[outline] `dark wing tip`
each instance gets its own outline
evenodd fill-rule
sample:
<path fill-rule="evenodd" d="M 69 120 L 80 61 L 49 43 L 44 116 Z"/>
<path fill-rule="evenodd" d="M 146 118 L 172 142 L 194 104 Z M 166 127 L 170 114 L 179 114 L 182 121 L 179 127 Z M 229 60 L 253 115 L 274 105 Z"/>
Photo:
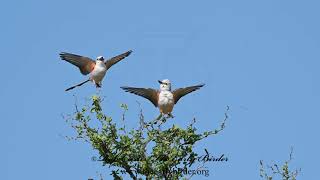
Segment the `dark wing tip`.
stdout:
<path fill-rule="evenodd" d="M 131 91 L 131 87 L 125 86 L 119 87 L 125 91 L 126 92 L 128 92 L 133 93 Z"/>
<path fill-rule="evenodd" d="M 125 90 L 126 89 L 130 87 L 125 86 L 121 86 L 120 88 Z"/>
<path fill-rule="evenodd" d="M 59 55 L 62 60 L 66 60 L 66 55 L 70 53 L 65 52 L 61 52 L 60 54 L 59 52 Z"/>
<path fill-rule="evenodd" d="M 194 86 L 195 88 L 193 91 L 199 90 L 201 87 L 205 86 L 204 82 L 203 84 L 201 84 Z"/>
<path fill-rule="evenodd" d="M 126 57 L 130 55 L 130 54 L 134 51 L 131 50 L 127 51 L 125 55 L 126 55 Z"/>
<path fill-rule="evenodd" d="M 59 55 L 61 56 L 66 55 L 71 53 L 64 52 L 60 52 Z"/>
<path fill-rule="evenodd" d="M 193 91 L 198 90 L 202 87 L 206 85 L 203 83 L 204 84 L 194 85 L 196 86 L 191 86 L 191 88 L 194 88 Z M 191 90 L 191 92 L 192 92 L 192 91 Z"/>

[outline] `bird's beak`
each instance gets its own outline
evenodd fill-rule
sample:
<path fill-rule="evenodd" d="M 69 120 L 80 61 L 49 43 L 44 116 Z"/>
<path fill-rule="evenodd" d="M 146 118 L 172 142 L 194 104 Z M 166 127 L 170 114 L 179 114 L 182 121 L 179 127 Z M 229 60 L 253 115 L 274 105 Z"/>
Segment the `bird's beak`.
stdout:
<path fill-rule="evenodd" d="M 161 84 L 163 84 L 163 82 L 159 80 L 157 81 Z"/>

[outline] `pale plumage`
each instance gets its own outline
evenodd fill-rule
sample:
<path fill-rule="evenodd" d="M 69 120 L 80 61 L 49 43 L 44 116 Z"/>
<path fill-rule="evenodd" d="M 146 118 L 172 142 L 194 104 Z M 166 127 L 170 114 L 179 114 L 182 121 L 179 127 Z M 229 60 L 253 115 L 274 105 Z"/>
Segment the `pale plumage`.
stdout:
<path fill-rule="evenodd" d="M 80 71 L 83 75 L 87 75 L 90 74 L 90 78 L 87 80 L 81 83 L 66 89 L 66 91 L 70 90 L 78 86 L 80 86 L 86 83 L 87 82 L 92 81 L 96 86 L 97 87 L 101 87 L 102 81 L 108 69 L 112 66 L 131 54 L 132 52 L 131 50 L 117 56 L 111 58 L 105 61 L 103 57 L 101 56 L 97 57 L 96 61 L 92 60 L 92 59 L 87 57 L 69 53 L 63 52 L 59 54 L 62 60 L 64 60 L 78 67 Z"/>
<path fill-rule="evenodd" d="M 149 88 L 142 88 L 128 87 L 126 86 L 121 88 L 127 92 L 129 92 L 143 97 L 147 99 L 153 103 L 156 108 L 157 106 L 162 114 L 166 114 L 171 116 L 171 113 L 175 104 L 179 101 L 179 99 L 187 94 L 197 90 L 204 86 L 204 84 L 182 88 L 177 89 L 173 91 L 171 91 L 171 84 L 169 80 L 165 79 L 166 80 L 158 81 L 160 84 L 160 90 L 157 90 Z"/>

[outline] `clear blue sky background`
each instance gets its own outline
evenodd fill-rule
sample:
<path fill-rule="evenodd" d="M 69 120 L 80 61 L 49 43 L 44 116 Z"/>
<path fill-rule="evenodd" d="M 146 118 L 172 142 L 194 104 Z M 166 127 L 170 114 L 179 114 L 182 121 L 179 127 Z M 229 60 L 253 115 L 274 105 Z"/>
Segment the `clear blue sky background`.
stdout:
<path fill-rule="evenodd" d="M 121 111 L 119 103 L 127 103 L 129 107 L 127 123 L 132 127 L 138 124 L 138 108 L 136 100 L 140 102 L 147 118 L 152 119 L 158 115 L 158 110 L 149 102 L 139 97 L 123 92 L 119 87 L 125 85 L 159 88 L 156 80 L 167 78 L 171 80 L 174 88 L 202 83 L 207 83 L 203 89 L 187 96 L 175 107 L 174 114 L 176 118 L 171 122 L 183 127 L 195 116 L 199 130 L 207 130 L 217 127 L 223 118 L 224 109 L 228 104 L 231 109 L 227 127 L 220 135 L 208 138 L 197 146 L 198 152 L 205 148 L 217 155 L 224 153 L 229 159 L 228 163 L 208 164 L 210 171 L 210 179 L 259 179 L 259 160 L 263 159 L 270 163 L 284 161 L 288 156 L 292 145 L 294 149 L 294 160 L 291 166 L 303 168 L 299 179 L 313 180 L 319 177 L 320 148 L 319 141 L 319 74 L 320 30 L 319 21 L 319 1 L 276 0 L 260 1 L 249 0 L 199 1 L 116 1 L 104 0 L 90 1 L 78 0 L 64 1 L 60 0 L 50 1 L 17 1 L 13 0 L 0 2 L 0 19 L 1 24 L 0 43 L 2 68 L 1 73 L 1 118 L 0 179 L 16 180 L 21 179 L 84 179 L 97 177 L 97 171 L 108 177 L 109 171 L 98 162 L 91 161 L 91 157 L 96 154 L 89 145 L 81 142 L 70 142 L 63 138 L 64 135 L 72 135 L 73 131 L 60 115 L 64 113 L 72 113 L 74 101 L 73 94 L 77 96 L 80 103 L 97 91 L 91 83 L 69 93 L 63 92 L 66 87 L 85 79 L 77 69 L 59 59 L 58 52 L 65 51 L 84 55 L 94 58 L 99 55 L 109 57 L 131 49 L 135 51 L 132 55 L 111 69 L 103 83 L 102 93 L 106 98 L 104 105 L 106 112 L 119 122 Z M 205 179 L 202 175 L 194 179 Z"/>

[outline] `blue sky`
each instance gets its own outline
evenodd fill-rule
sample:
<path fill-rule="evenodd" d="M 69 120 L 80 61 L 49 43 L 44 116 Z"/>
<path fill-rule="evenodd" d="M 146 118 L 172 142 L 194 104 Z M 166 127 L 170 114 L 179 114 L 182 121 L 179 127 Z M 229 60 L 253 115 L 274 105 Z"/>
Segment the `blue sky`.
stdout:
<path fill-rule="evenodd" d="M 158 115 L 158 110 L 149 102 L 139 97 L 123 92 L 119 87 L 125 85 L 158 88 L 157 79 L 171 79 L 174 88 L 202 83 L 206 83 L 205 87 L 179 101 L 173 113 L 177 117 L 171 122 L 183 127 L 195 116 L 199 130 L 206 130 L 217 127 L 222 119 L 226 105 L 230 106 L 230 118 L 227 123 L 227 128 L 217 136 L 208 138 L 196 146 L 199 152 L 206 147 L 212 154 L 225 154 L 229 159 L 228 163 L 208 164 L 210 175 L 208 179 L 259 179 L 259 160 L 263 159 L 270 163 L 284 161 L 288 156 L 292 145 L 294 149 L 294 160 L 291 166 L 303 168 L 299 179 L 317 179 L 320 146 L 317 140 L 319 136 L 319 66 L 320 34 L 318 1 L 275 0 L 263 1 L 246 0 L 242 1 L 229 0 L 223 1 L 172 1 L 166 0 L 155 2 L 145 1 L 112 1 L 108 0 L 90 1 L 78 0 L 64 1 L 60 0 L 50 1 L 12 1 L 1 2 L 0 11 L 1 29 L 0 44 L 3 67 L 1 73 L 1 123 L 0 130 L 1 144 L 0 153 L 1 161 L 0 165 L 1 179 L 15 180 L 20 179 L 86 179 L 90 177 L 96 178 L 99 171 L 108 177 L 109 170 L 97 162 L 92 162 L 90 158 L 96 154 L 89 145 L 82 142 L 70 142 L 63 138 L 64 135 L 72 135 L 73 131 L 60 115 L 73 112 L 74 94 L 80 102 L 97 92 L 91 83 L 68 93 L 64 92 L 64 88 L 86 79 L 71 65 L 60 60 L 57 53 L 64 51 L 84 55 L 94 58 L 99 55 L 109 57 L 131 49 L 135 51 L 126 60 L 113 67 L 106 76 L 101 93 L 105 96 L 104 107 L 107 113 L 113 117 L 115 121 L 119 121 L 121 112 L 119 103 L 127 103 L 129 107 L 127 123 L 133 128 L 138 122 L 138 108 L 136 100 L 140 102 L 147 118 L 152 119 Z M 206 179 L 202 176 L 197 176 L 193 179 Z"/>

